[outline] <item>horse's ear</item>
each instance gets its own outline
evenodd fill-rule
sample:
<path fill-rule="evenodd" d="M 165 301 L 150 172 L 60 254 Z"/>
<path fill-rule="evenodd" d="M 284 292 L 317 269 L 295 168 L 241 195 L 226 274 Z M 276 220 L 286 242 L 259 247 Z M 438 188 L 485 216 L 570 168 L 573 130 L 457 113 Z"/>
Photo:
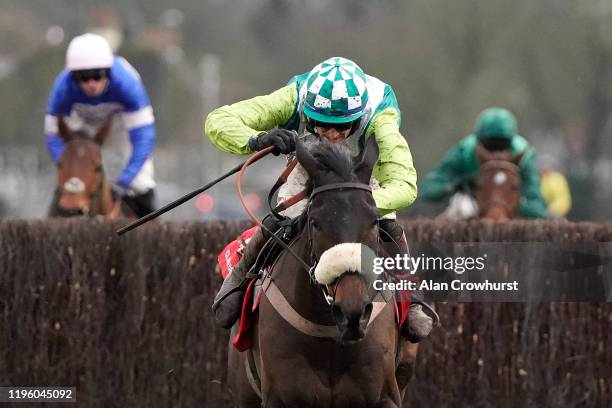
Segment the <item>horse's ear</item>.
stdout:
<path fill-rule="evenodd" d="M 524 151 L 519 153 L 518 153 L 511 158 L 511 162 L 518 166 L 522 159 L 523 159 L 525 153 Z"/>
<path fill-rule="evenodd" d="M 374 166 L 378 159 L 379 153 L 378 145 L 374 134 L 371 134 L 365 145 L 364 149 L 357 157 L 354 171 L 360 181 L 365 184 L 369 184 Z"/>
<path fill-rule="evenodd" d="M 314 179 L 319 171 L 319 166 L 317 161 L 302 141 L 298 138 L 296 138 L 296 156 L 299 162 L 306 171 L 310 177 L 310 178 Z"/>
<path fill-rule="evenodd" d="M 69 142 L 72 138 L 72 134 L 69 129 L 62 115 L 57 116 L 58 132 L 58 136 L 59 134 L 60 138 L 64 140 L 64 142 Z"/>
<path fill-rule="evenodd" d="M 99 128 L 94 138 L 95 143 L 96 143 L 101 146 L 103 145 L 108 137 L 112 123 L 113 117 L 112 112 L 106 119 L 102 126 Z"/>
<path fill-rule="evenodd" d="M 476 149 L 475 151 L 477 162 L 480 164 L 493 159 L 493 154 L 480 143 L 477 143 Z"/>

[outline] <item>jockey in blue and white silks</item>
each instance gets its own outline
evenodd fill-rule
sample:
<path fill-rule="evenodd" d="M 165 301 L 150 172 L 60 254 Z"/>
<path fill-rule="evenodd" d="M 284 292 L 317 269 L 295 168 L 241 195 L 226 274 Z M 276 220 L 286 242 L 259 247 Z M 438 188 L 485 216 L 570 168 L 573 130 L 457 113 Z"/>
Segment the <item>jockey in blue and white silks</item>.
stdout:
<path fill-rule="evenodd" d="M 103 150 L 104 167 L 111 180 L 115 183 L 114 189 L 121 192 L 125 200 L 140 217 L 154 209 L 154 191 L 155 185 L 152 158 L 156 140 L 156 131 L 153 110 L 148 96 L 139 74 L 124 58 L 114 55 L 105 39 L 93 34 L 84 34 L 73 39 L 68 48 L 66 59 L 66 67 L 56 78 L 49 97 L 45 121 L 45 135 L 48 149 L 54 162 L 58 162 L 63 152 L 64 143 L 58 134 L 58 117 L 62 116 L 70 129 L 83 131 L 93 136 L 110 115 L 114 116 L 111 134 Z"/>

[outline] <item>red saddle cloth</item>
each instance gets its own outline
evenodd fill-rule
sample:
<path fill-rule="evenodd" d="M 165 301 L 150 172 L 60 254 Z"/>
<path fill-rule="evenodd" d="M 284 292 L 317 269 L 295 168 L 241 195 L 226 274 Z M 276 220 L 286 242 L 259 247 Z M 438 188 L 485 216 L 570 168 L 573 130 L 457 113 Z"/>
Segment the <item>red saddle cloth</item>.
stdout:
<path fill-rule="evenodd" d="M 232 340 L 232 344 L 237 350 L 241 352 L 251 348 L 253 343 L 253 327 L 258 311 L 259 300 L 263 291 L 259 292 L 255 300 L 254 297 L 256 279 L 250 279 L 243 301 L 241 316 L 239 322 L 239 328 L 236 334 Z"/>
<path fill-rule="evenodd" d="M 399 327 L 406 323 L 408 314 L 408 310 L 411 303 L 410 300 L 410 294 L 406 291 L 402 291 L 399 296 L 401 300 L 395 302 L 396 321 L 397 321 Z"/>
<path fill-rule="evenodd" d="M 255 226 L 241 233 L 240 237 L 228 244 L 221 252 L 218 256 L 218 261 L 223 279 L 232 271 L 242 256 L 246 245 L 250 240 L 256 231 L 258 227 Z"/>
<path fill-rule="evenodd" d="M 244 351 L 252 347 L 253 340 L 252 333 L 253 326 L 257 315 L 259 302 L 263 291 L 258 292 L 257 298 L 254 298 L 256 279 L 251 279 L 248 284 L 243 300 L 238 332 L 234 337 L 232 341 L 233 346 L 240 352 Z M 245 247 L 248 243 L 258 227 L 256 226 L 245 231 L 235 240 L 229 243 L 221 252 L 218 256 L 218 260 L 223 280 L 232 271 L 243 255 Z M 401 327 L 407 320 L 408 309 L 410 305 L 410 295 L 408 291 L 402 291 L 399 295 L 400 300 L 397 301 L 394 306 L 398 326 Z"/>
<path fill-rule="evenodd" d="M 253 302 L 256 279 L 251 279 L 248 285 L 244 296 L 238 331 L 232 341 L 233 346 L 240 352 L 244 351 L 252 347 L 253 338 L 252 337 L 252 330 L 257 312 L 257 307 L 259 296 L 255 305 Z M 245 231 L 235 240 L 229 243 L 221 252 L 218 256 L 218 260 L 221 271 L 221 274 L 224 280 L 232 271 L 243 255 L 245 247 L 248 243 L 256 231 L 258 227 L 256 226 Z"/>

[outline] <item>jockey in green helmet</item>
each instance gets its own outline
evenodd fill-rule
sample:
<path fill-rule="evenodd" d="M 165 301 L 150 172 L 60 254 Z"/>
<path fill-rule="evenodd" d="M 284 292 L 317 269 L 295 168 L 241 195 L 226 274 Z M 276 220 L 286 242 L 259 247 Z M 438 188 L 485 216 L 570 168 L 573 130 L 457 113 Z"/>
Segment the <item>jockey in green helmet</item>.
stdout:
<path fill-rule="evenodd" d="M 441 162 L 425 179 L 420 187 L 421 196 L 427 199 L 436 200 L 445 198 L 453 194 L 459 189 L 474 182 L 479 167 L 476 156 L 476 146 L 480 144 L 491 151 L 510 150 L 513 155 L 523 152 L 523 156 L 519 164 L 521 179 L 521 196 L 519 210 L 520 216 L 526 218 L 542 218 L 548 216 L 547 206 L 540 189 L 540 176 L 535 151 L 528 141 L 518 134 L 516 120 L 513 114 L 507 109 L 493 107 L 484 110 L 477 119 L 474 133 L 464 138 L 455 146 L 449 150 Z"/>
<path fill-rule="evenodd" d="M 408 144 L 399 131 L 401 114 L 392 88 L 376 78 L 366 75 L 356 63 L 341 57 L 333 57 L 322 62 L 308 72 L 291 79 L 287 85 L 271 93 L 218 108 L 209 114 L 205 123 L 205 132 L 214 145 L 225 152 L 247 154 L 273 145 L 276 154 L 293 154 L 296 137 L 315 142 L 343 143 L 356 152 L 361 151 L 368 137 L 375 137 L 380 151 L 379 159 L 373 170 L 373 196 L 381 217 L 380 225 L 394 240 L 406 246 L 403 230 L 395 220 L 395 211 L 410 205 L 416 198 L 416 174 Z M 213 304 L 213 309 L 220 325 L 227 328 L 232 326 L 239 316 L 243 290 L 241 284 L 265 240 L 262 232 L 258 231 L 251 240 L 241 260 L 224 282 Z M 419 303 L 415 301 L 409 313 L 409 332 L 416 341 L 428 335 L 432 325 L 432 319 L 423 312 Z M 289 176 L 287 183 L 279 192 L 279 200 L 300 192 L 308 178 L 299 164 Z M 289 208 L 284 214 L 290 217 L 298 216 L 304 207 L 303 202 Z"/>

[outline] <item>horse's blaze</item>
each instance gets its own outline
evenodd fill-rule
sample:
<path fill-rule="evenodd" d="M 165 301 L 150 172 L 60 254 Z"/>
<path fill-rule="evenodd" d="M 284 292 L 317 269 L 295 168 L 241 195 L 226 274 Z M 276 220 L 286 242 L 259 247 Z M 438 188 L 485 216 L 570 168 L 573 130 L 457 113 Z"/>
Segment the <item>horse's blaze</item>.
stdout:
<path fill-rule="evenodd" d="M 503 185 L 508 180 L 508 176 L 503 172 L 500 171 L 495 174 L 493 180 L 496 185 Z"/>
<path fill-rule="evenodd" d="M 84 192 L 86 187 L 85 184 L 80 178 L 76 177 L 72 177 L 64 183 L 64 190 L 69 193 L 73 193 L 75 194 L 82 193 Z"/>

